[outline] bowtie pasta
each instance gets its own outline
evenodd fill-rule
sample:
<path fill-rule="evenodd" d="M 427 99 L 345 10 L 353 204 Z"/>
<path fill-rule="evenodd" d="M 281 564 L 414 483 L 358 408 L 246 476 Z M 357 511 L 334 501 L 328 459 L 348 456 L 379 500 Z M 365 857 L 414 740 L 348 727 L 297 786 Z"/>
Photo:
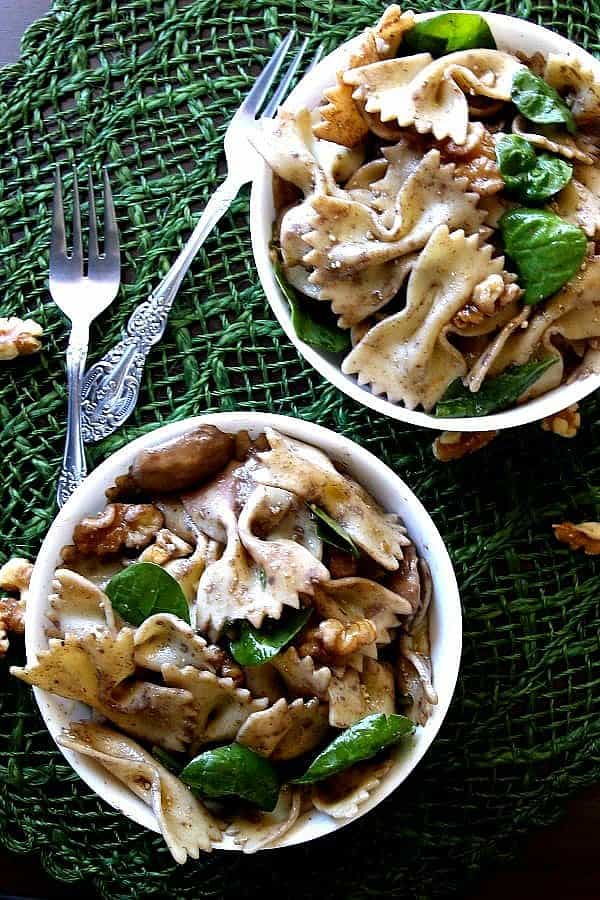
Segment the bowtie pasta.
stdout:
<path fill-rule="evenodd" d="M 18 678 L 89 707 L 88 717 L 70 724 L 59 739 L 62 745 L 94 759 L 151 808 L 172 855 L 179 863 L 210 849 L 227 832 L 246 853 L 268 846 L 313 808 L 341 820 L 354 816 L 391 766 L 391 747 L 426 723 L 437 701 L 430 655 L 429 616 L 432 577 L 396 514 L 385 512 L 369 493 L 321 450 L 270 429 L 253 439 L 246 431 L 231 435 L 207 425 L 139 455 L 106 495 L 110 502 L 99 514 L 85 518 L 73 529 L 73 543 L 64 548 L 47 605 L 48 646 L 33 664 L 11 670 Z"/>
<path fill-rule="evenodd" d="M 412 14 L 390 5 L 377 24 L 346 44 L 336 79 L 315 109 L 280 110 L 275 119 L 263 121 L 254 144 L 273 171 L 276 216 L 273 256 L 277 279 L 291 307 L 298 337 L 321 351 L 335 354 L 343 372 L 391 402 L 442 416 L 478 416 L 503 410 L 594 371 L 600 332 L 598 297 L 600 218 L 600 83 L 597 72 L 574 57 L 552 54 L 524 59 L 517 46 L 499 48 L 484 17 L 469 13 L 452 13 L 417 22 Z"/>

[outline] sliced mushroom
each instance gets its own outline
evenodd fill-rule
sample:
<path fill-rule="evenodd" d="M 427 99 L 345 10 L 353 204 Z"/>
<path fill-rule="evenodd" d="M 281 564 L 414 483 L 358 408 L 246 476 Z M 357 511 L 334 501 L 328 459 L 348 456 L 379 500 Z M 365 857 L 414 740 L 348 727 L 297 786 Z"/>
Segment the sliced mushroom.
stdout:
<path fill-rule="evenodd" d="M 131 476 L 137 485 L 144 490 L 162 493 L 171 493 L 198 485 L 217 474 L 233 457 L 235 450 L 235 440 L 232 435 L 223 433 L 213 425 L 201 425 L 195 431 L 180 436 L 161 445 L 140 452 L 135 458 L 130 471 Z"/>

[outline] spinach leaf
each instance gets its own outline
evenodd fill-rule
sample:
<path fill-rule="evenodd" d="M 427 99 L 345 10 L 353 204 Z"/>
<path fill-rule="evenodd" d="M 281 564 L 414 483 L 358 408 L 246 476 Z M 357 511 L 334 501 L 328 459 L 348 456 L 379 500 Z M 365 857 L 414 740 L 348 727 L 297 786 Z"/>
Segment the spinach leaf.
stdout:
<path fill-rule="evenodd" d="M 134 625 L 139 625 L 150 616 L 159 613 L 170 613 L 182 619 L 189 624 L 189 609 L 186 599 L 178 582 L 164 569 L 153 563 L 142 562 L 133 564 L 114 575 L 105 588 L 114 608 L 125 621 Z"/>
<path fill-rule="evenodd" d="M 501 175 L 508 190 L 524 203 L 536 203 L 543 202 L 562 189 L 571 179 L 573 172 L 573 166 L 558 157 L 545 153 L 538 156 L 529 142 L 517 135 L 503 135 L 496 143 L 496 156 Z"/>
<path fill-rule="evenodd" d="M 182 768 L 181 764 L 172 754 L 157 746 L 152 746 L 152 756 L 165 768 L 172 773 L 179 776 Z"/>
<path fill-rule="evenodd" d="M 512 101 L 523 115 L 533 122 L 544 125 L 564 125 L 569 133 L 575 133 L 576 127 L 572 112 L 556 91 L 541 78 L 525 67 L 521 67 L 513 76 L 511 95 Z"/>
<path fill-rule="evenodd" d="M 342 551 L 351 553 L 356 558 L 360 557 L 360 553 L 353 540 L 344 528 L 319 507 L 311 503 L 307 503 L 309 508 L 318 521 L 317 527 L 318 534 L 322 541 Z"/>
<path fill-rule="evenodd" d="M 270 620 L 260 629 L 255 628 L 245 621 L 241 623 L 239 639 L 230 641 L 230 649 L 233 657 L 242 666 L 259 666 L 276 656 L 285 645 L 289 643 L 307 622 L 311 614 L 311 608 L 296 610 L 287 610 L 282 616 L 281 620 Z"/>
<path fill-rule="evenodd" d="M 303 784 L 316 782 L 338 773 L 360 761 L 370 759 L 382 750 L 397 743 L 405 736 L 413 733 L 415 729 L 413 722 L 404 716 L 396 714 L 373 714 L 356 722 L 341 734 L 316 757 L 303 776 L 293 779 L 293 783 Z"/>
<path fill-rule="evenodd" d="M 474 393 L 464 386 L 460 378 L 452 382 L 442 398 L 435 407 L 435 415 L 439 417 L 460 417 L 483 416 L 505 409 L 515 403 L 518 399 L 556 361 L 553 356 L 539 361 L 528 362 L 523 365 L 511 367 L 498 376 L 484 381 L 479 391 Z"/>
<path fill-rule="evenodd" d="M 496 44 L 489 26 L 484 18 L 478 14 L 456 12 L 442 14 L 418 23 L 405 34 L 400 52 L 409 54 L 428 52 L 437 57 L 453 52 L 477 48 L 496 49 Z"/>
<path fill-rule="evenodd" d="M 280 786 L 279 776 L 272 764 L 262 757 L 245 747 L 235 743 L 202 753 L 195 757 L 184 769 L 180 776 L 181 780 L 203 796 L 213 798 L 220 798 L 233 795 L 248 801 L 267 811 L 273 810 L 277 803 Z"/>
<path fill-rule="evenodd" d="M 519 207 L 504 214 L 499 223 L 506 252 L 514 262 L 520 277 L 520 284 L 525 290 L 523 299 L 526 304 L 534 304 L 554 294 L 578 271 L 585 256 L 587 244 L 586 234 L 579 228 L 565 221 L 550 211 Z"/>
<path fill-rule="evenodd" d="M 296 333 L 299 338 L 313 348 L 327 352 L 338 353 L 349 351 L 351 345 L 349 332 L 340 329 L 337 325 L 335 316 L 331 313 L 326 304 L 311 300 L 304 297 L 289 284 L 285 278 L 281 265 L 277 262 L 274 266 L 275 278 L 290 307 L 292 324 Z"/>

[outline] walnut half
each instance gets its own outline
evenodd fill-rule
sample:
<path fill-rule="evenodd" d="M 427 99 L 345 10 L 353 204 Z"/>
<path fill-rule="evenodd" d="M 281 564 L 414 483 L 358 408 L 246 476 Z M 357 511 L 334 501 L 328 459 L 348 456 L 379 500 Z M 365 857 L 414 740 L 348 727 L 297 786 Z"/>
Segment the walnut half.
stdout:
<path fill-rule="evenodd" d="M 32 319 L 22 320 L 16 317 L 0 317 L 0 360 L 8 361 L 22 355 L 29 355 L 38 351 L 41 346 L 40 338 L 43 333 L 41 326 Z"/>
<path fill-rule="evenodd" d="M 100 514 L 84 518 L 74 530 L 73 539 L 76 551 L 84 555 L 104 556 L 114 554 L 124 548 L 131 549 L 140 549 L 147 546 L 164 524 L 164 517 L 161 511 L 151 504 L 131 504 L 116 503 L 108 505 Z"/>
<path fill-rule="evenodd" d="M 515 276 L 505 271 L 501 274 L 492 274 L 474 288 L 472 296 L 465 306 L 453 317 L 452 324 L 456 329 L 463 329 L 483 323 L 485 319 L 494 315 L 506 306 L 519 298 L 523 291 L 515 282 Z"/>
<path fill-rule="evenodd" d="M 588 555 L 596 555 L 600 554 L 600 523 L 596 522 L 584 522 L 577 524 L 566 521 L 562 523 L 552 525 L 556 539 L 566 544 L 573 550 L 582 549 Z"/>
<path fill-rule="evenodd" d="M 34 564 L 23 558 L 11 558 L 0 570 L 0 588 L 20 593 L 19 598 L 11 597 L 0 598 L 0 657 L 6 654 L 9 647 L 8 633 L 24 634 L 26 597 Z"/>
<path fill-rule="evenodd" d="M 565 438 L 574 438 L 578 432 L 581 422 L 581 417 L 578 408 L 578 404 L 574 404 L 553 415 L 547 417 L 542 420 L 541 425 L 542 429 L 553 433 Z"/>
<path fill-rule="evenodd" d="M 497 435 L 498 431 L 474 432 L 451 432 L 445 431 L 435 439 L 432 446 L 434 456 L 441 462 L 448 462 L 459 459 L 488 445 Z"/>
<path fill-rule="evenodd" d="M 344 658 L 349 656 L 375 641 L 377 634 L 376 626 L 370 619 L 362 618 L 350 623 L 344 624 L 336 619 L 326 619 L 320 622 L 319 626 L 306 631 L 298 651 L 299 657 L 310 656 L 323 664 L 332 665 L 345 665 Z"/>

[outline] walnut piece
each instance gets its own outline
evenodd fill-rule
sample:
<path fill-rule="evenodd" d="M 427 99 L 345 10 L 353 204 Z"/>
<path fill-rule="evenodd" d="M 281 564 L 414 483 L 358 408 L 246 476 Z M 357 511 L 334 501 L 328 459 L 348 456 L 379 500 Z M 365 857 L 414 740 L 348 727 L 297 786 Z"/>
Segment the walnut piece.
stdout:
<path fill-rule="evenodd" d="M 471 298 L 459 312 L 453 317 L 452 324 L 455 328 L 461 329 L 480 324 L 488 317 L 495 315 L 498 311 L 519 298 L 523 290 L 515 283 L 516 277 L 513 273 L 504 272 L 500 274 L 492 274 L 474 288 Z"/>
<path fill-rule="evenodd" d="M 0 569 L 0 589 L 22 593 L 28 589 L 33 569 L 33 565 L 29 560 L 22 558 L 14 557 L 7 561 Z"/>
<path fill-rule="evenodd" d="M 32 319 L 22 320 L 16 317 L 0 317 L 0 360 L 8 361 L 22 355 L 29 355 L 38 351 L 41 346 L 40 338 L 43 333 L 41 326 Z"/>
<path fill-rule="evenodd" d="M 596 522 L 584 522 L 577 524 L 566 521 L 562 523 L 552 525 L 555 536 L 559 541 L 565 543 L 573 550 L 582 549 L 588 555 L 596 555 L 600 554 L 600 523 Z"/>
<path fill-rule="evenodd" d="M 335 619 L 327 619 L 321 622 L 318 628 L 320 641 L 325 650 L 337 656 L 345 656 L 350 655 L 362 647 L 374 642 L 377 635 L 376 625 L 370 619 L 362 618 L 353 622 L 345 624 Z"/>
<path fill-rule="evenodd" d="M 329 618 L 321 621 L 318 627 L 307 629 L 303 635 L 303 639 L 298 651 L 300 657 L 310 656 L 321 663 L 332 665 L 344 665 L 344 658 L 357 652 L 362 647 L 374 642 L 377 636 L 377 630 L 374 622 L 369 619 L 364 618 L 345 624 L 338 620 Z"/>
<path fill-rule="evenodd" d="M 578 404 L 574 404 L 553 415 L 547 417 L 542 420 L 541 425 L 542 429 L 553 433 L 565 438 L 571 438 L 575 437 L 579 429 L 581 422 L 581 417 L 578 408 Z"/>
<path fill-rule="evenodd" d="M 30 561 L 22 558 L 12 558 L 0 568 L 0 588 L 19 593 L 20 598 L 6 597 L 0 598 L 0 657 L 5 655 L 9 647 L 8 633 L 24 634 L 25 614 L 27 590 L 29 586 L 33 565 Z"/>
<path fill-rule="evenodd" d="M 95 555 L 100 557 L 117 553 L 123 548 L 132 549 L 140 549 L 147 546 L 164 524 L 164 518 L 162 512 L 151 504 L 130 504 L 116 503 L 107 505 L 100 514 L 84 518 L 74 530 L 73 539 L 76 550 L 83 555 Z"/>
<path fill-rule="evenodd" d="M 139 557 L 139 562 L 149 562 L 160 566 L 164 565 L 172 560 L 186 557 L 192 554 L 193 550 L 192 546 L 167 528 L 161 528 L 156 534 L 155 541 L 146 548 Z"/>
<path fill-rule="evenodd" d="M 432 448 L 434 456 L 441 462 L 448 462 L 459 459 L 484 447 L 492 441 L 497 435 L 498 431 L 476 432 L 451 432 L 447 431 L 438 436 L 433 443 Z"/>
<path fill-rule="evenodd" d="M 467 190 L 474 191 L 483 196 L 489 196 L 497 193 L 504 188 L 504 182 L 500 174 L 497 163 L 494 140 L 487 128 L 480 122 L 475 122 L 470 125 L 467 141 L 463 145 L 459 145 L 450 140 L 440 142 L 439 147 L 443 162 L 453 162 L 456 166 L 455 173 L 457 177 L 465 177 L 468 182 Z"/>

